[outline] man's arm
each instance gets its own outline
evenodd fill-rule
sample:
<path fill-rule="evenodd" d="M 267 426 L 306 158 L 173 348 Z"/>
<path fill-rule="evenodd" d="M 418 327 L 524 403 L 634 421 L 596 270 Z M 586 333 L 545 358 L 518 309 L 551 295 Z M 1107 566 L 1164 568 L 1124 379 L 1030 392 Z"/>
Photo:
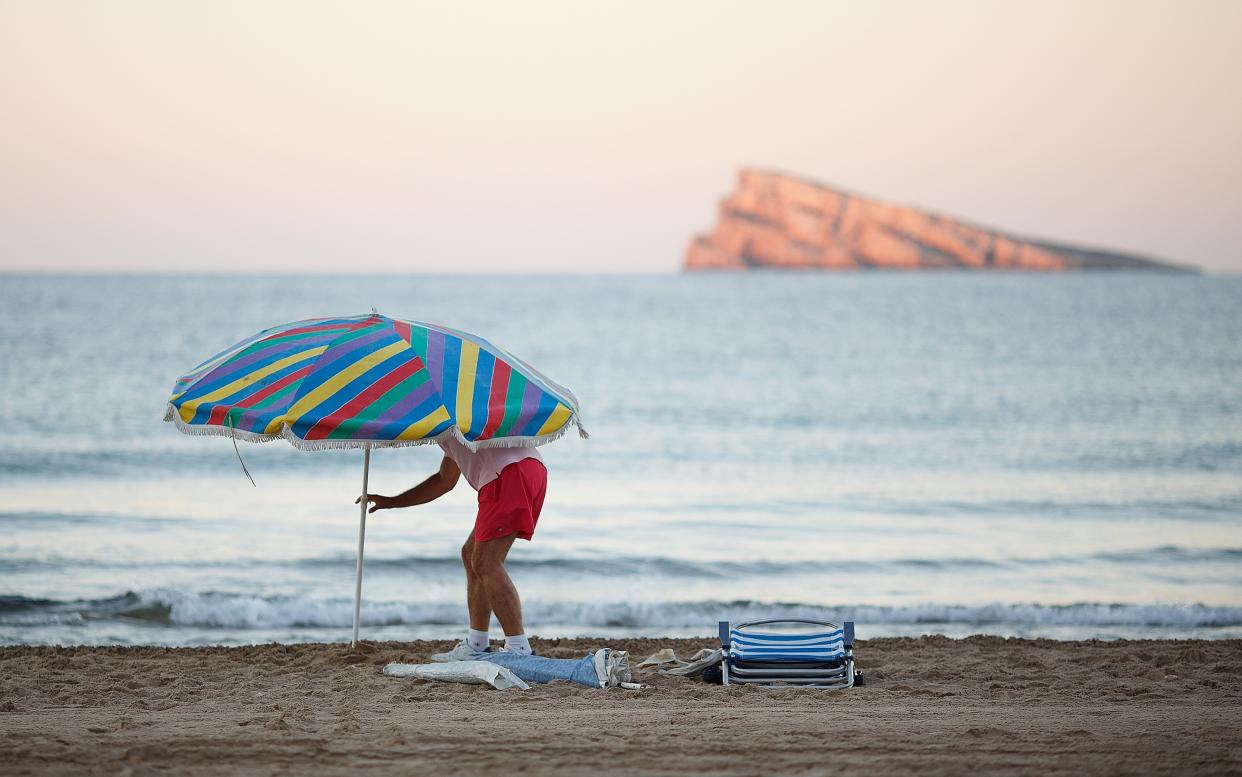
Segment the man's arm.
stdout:
<path fill-rule="evenodd" d="M 367 502 L 373 504 L 368 512 L 373 513 L 378 510 L 413 506 L 427 503 L 451 491 L 459 481 L 460 471 L 455 461 L 446 455 L 442 461 L 438 472 L 432 475 L 419 484 L 396 496 L 390 497 L 374 494 L 366 494 Z M 354 504 L 361 501 L 361 496 Z"/>

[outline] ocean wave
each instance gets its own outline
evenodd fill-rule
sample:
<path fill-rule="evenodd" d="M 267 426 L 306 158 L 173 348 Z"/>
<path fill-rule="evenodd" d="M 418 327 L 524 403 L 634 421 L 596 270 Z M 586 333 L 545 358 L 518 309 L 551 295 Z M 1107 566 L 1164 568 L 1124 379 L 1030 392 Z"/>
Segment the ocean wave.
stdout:
<path fill-rule="evenodd" d="M 744 621 L 788 617 L 854 621 L 872 625 L 965 626 L 986 631 L 1066 626 L 1081 627 L 1218 628 L 1242 626 L 1242 607 L 1168 603 L 1120 604 L 1089 602 L 1059 605 L 1025 603 L 874 605 L 865 604 L 828 606 L 802 603 L 771 603 L 748 601 L 638 602 L 618 601 L 585 603 L 541 600 L 524 604 L 528 622 L 549 626 L 651 629 L 701 628 L 708 632 L 718 620 Z M 0 624 L 15 626 L 109 619 L 149 623 L 152 627 L 171 626 L 234 630 L 284 628 L 347 628 L 352 622 L 352 599 L 296 596 L 259 596 L 235 593 L 156 589 L 97 600 L 60 601 L 9 596 L 0 601 Z M 426 625 L 458 625 L 463 614 L 460 602 L 364 602 L 360 618 L 366 626 Z"/>
<path fill-rule="evenodd" d="M 1102 562 L 1120 565 L 1195 565 L 1215 563 L 1234 564 L 1242 560 L 1242 547 L 1188 548 L 1172 544 L 1139 549 L 1042 556 L 1017 556 L 994 558 L 962 557 L 911 557 L 888 559 L 758 560 L 746 561 L 729 560 L 705 561 L 658 556 L 590 555 L 562 557 L 514 557 L 505 562 L 513 570 L 623 578 L 635 576 L 698 579 L 736 579 L 740 577 L 830 574 L 913 570 L 953 572 L 957 571 L 1086 565 L 1095 566 Z M 286 559 L 236 558 L 212 561 L 199 559 L 150 559 L 120 560 L 49 555 L 0 558 L 0 573 L 33 573 L 71 567 L 116 570 L 172 569 L 283 570 L 354 569 L 356 556 L 343 554 Z M 425 573 L 457 572 L 462 565 L 459 556 L 455 555 L 412 555 L 366 558 L 366 569 L 410 570 Z"/>

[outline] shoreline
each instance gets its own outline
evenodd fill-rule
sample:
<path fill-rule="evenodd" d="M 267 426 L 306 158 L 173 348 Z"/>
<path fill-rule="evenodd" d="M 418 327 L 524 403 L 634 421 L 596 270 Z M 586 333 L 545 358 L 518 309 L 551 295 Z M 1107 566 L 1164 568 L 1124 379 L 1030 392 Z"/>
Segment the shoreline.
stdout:
<path fill-rule="evenodd" d="M 541 774 L 959 773 L 973 768 L 992 773 L 1242 773 L 1242 640 L 1131 640 L 1074 642 L 980 637 L 932 637 L 859 640 L 854 653 L 868 685 L 843 692 L 723 687 L 635 670 L 643 691 L 597 690 L 557 682 L 524 692 L 384 677 L 379 670 L 389 661 L 421 662 L 450 643 L 434 641 L 339 644 L 272 644 L 237 647 L 0 647 L 0 760 L 7 774 L 187 774 L 354 773 L 362 767 L 373 773 L 477 774 L 495 768 Z M 532 639 L 539 654 L 568 658 L 605 645 L 630 651 L 632 666 L 660 648 L 671 647 L 682 657 L 715 643 L 712 639 Z"/>

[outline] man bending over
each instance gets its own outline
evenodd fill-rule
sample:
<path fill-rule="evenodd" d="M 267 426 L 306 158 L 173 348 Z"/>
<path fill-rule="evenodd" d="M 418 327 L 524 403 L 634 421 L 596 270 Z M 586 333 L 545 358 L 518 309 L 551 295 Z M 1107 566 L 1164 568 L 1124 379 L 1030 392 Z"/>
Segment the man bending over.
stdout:
<path fill-rule="evenodd" d="M 505 634 L 504 652 L 528 655 L 532 652 L 524 629 L 519 595 L 504 566 L 504 561 L 515 538 L 531 540 L 545 498 L 547 474 L 541 457 L 533 447 L 484 448 L 473 453 L 458 440 L 450 437 L 439 443 L 445 454 L 438 472 L 412 488 L 394 497 L 368 493 L 365 498 L 372 506 L 368 512 L 425 504 L 451 491 L 462 474 L 478 494 L 478 511 L 474 527 L 460 551 L 466 577 L 469 626 L 467 637 L 448 652 L 432 656 L 435 661 L 469 660 L 477 654 L 489 650 L 489 624 L 494 612 Z"/>

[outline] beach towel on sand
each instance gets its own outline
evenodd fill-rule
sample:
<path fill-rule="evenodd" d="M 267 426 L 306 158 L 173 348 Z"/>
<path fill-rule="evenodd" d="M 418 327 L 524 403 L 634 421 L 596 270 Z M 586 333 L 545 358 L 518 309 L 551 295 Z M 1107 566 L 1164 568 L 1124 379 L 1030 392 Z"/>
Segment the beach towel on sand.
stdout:
<path fill-rule="evenodd" d="M 383 672 L 386 676 L 399 677 L 415 677 L 423 679 L 478 684 L 487 684 L 496 689 L 518 688 L 522 690 L 529 690 L 530 686 L 506 667 L 494 663 L 474 661 L 450 662 L 426 664 L 413 664 L 391 663 L 384 667 Z"/>

